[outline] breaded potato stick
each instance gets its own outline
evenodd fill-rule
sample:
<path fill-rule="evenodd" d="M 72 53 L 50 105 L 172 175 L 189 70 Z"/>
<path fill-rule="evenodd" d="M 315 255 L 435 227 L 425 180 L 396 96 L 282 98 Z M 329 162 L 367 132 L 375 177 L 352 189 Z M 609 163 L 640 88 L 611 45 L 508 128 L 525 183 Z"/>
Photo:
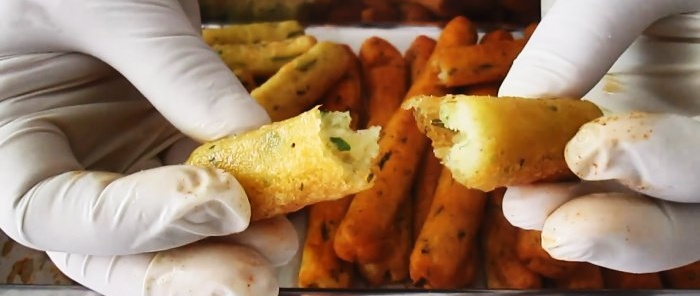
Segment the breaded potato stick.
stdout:
<path fill-rule="evenodd" d="M 510 41 L 514 40 L 514 38 L 512 34 L 508 31 L 503 29 L 497 29 L 489 32 L 484 35 L 479 42 L 481 44 L 486 44 L 499 41 Z"/>
<path fill-rule="evenodd" d="M 609 289 L 660 289 L 664 287 L 659 273 L 653 273 L 635 274 L 617 271 L 604 268 L 602 270 L 605 287 Z"/>
<path fill-rule="evenodd" d="M 407 199 L 403 201 L 398 213 L 394 233 L 386 243 L 393 247 L 392 252 L 386 257 L 381 260 L 372 263 L 358 264 L 357 268 L 370 285 L 377 286 L 402 282 L 408 279 L 408 272 L 409 260 L 412 244 L 412 201 Z"/>
<path fill-rule="evenodd" d="M 335 250 L 339 257 L 345 260 L 360 263 L 367 263 L 376 262 L 391 251 L 384 242 L 390 235 L 393 229 L 392 225 L 399 210 L 399 206 L 409 195 L 410 185 L 413 181 L 418 163 L 427 145 L 427 138 L 421 134 L 411 113 L 406 110 L 399 109 L 393 115 L 383 130 L 383 135 L 380 139 L 380 156 L 374 167 L 373 171 L 375 180 L 372 188 L 356 194 L 345 217 L 337 231 L 334 243 Z M 437 84 L 435 72 L 428 70 L 423 72 L 419 80 L 412 84 L 405 98 L 409 98 L 422 94 L 426 94 L 439 96 L 446 94 L 447 89 Z M 453 34 L 454 30 L 449 23 L 443 31 L 440 39 L 447 40 L 459 40 L 459 38 L 444 37 L 445 34 Z M 439 40 L 436 48 L 443 46 Z"/>
<path fill-rule="evenodd" d="M 520 39 L 508 41 L 498 41 L 485 44 L 447 48 L 434 62 L 434 66 L 439 68 L 439 72 L 438 77 L 441 84 L 450 87 L 465 86 L 502 80 L 509 70 L 515 58 L 519 55 L 525 44 L 525 40 Z"/>
<path fill-rule="evenodd" d="M 496 81 L 473 85 L 467 86 L 467 90 L 464 94 L 479 96 L 497 96 L 500 85 L 502 81 L 498 80 L 500 81 Z M 479 42 L 481 44 L 487 44 L 501 41 L 514 40 L 514 39 L 511 33 L 503 29 L 497 29 L 487 33 L 483 36 Z"/>
<path fill-rule="evenodd" d="M 474 248 L 476 240 L 476 236 L 480 227 L 486 203 L 486 193 L 476 190 L 468 189 L 453 179 L 448 169 L 443 169 L 435 193 L 429 214 L 425 221 L 410 257 L 410 273 L 412 281 L 430 288 L 445 289 L 451 289 L 463 287 L 470 283 L 474 278 L 465 278 L 462 274 L 466 264 L 477 264 L 468 260 L 470 254 L 478 251 Z"/>
<path fill-rule="evenodd" d="M 376 37 L 371 37 L 362 44 L 359 54 L 365 79 L 365 85 L 368 89 L 368 126 L 379 126 L 384 127 L 399 108 L 406 94 L 407 89 L 407 70 L 406 63 L 398 50 L 386 40 Z M 358 262 L 357 267 L 367 282 L 374 286 L 398 282 L 408 278 L 408 259 L 412 243 L 412 214 L 411 210 L 412 206 L 409 200 L 403 200 L 393 223 L 395 228 L 382 243 L 389 248 L 394 250 L 379 260 L 370 262 Z"/>
<path fill-rule="evenodd" d="M 542 288 L 542 280 L 540 275 L 527 268 L 520 260 L 517 255 L 515 247 L 518 229 L 511 225 L 505 218 L 503 214 L 501 204 L 505 191 L 502 187 L 491 192 L 488 205 L 487 216 L 484 222 L 482 244 L 482 248 L 484 252 L 486 281 L 487 288 L 492 289 L 535 289 Z"/>
<path fill-rule="evenodd" d="M 413 191 L 414 201 L 413 211 L 414 211 L 413 231 L 414 241 L 417 239 L 428 215 L 434 198 L 434 194 L 443 168 L 439 160 L 430 149 L 425 149 L 420 165 Z"/>
<path fill-rule="evenodd" d="M 436 45 L 436 41 L 433 39 L 424 35 L 420 35 L 414 39 L 414 40 L 406 51 L 404 58 L 410 70 L 409 79 L 410 83 L 417 81 L 425 67 Z"/>
<path fill-rule="evenodd" d="M 439 37 L 437 43 L 439 44 L 436 48 L 439 50 L 462 46 L 467 46 L 476 44 L 478 40 L 478 31 L 476 25 L 467 18 L 462 16 L 457 16 L 452 19 L 445 27 Z"/>
<path fill-rule="evenodd" d="M 202 32 L 202 36 L 205 42 L 210 45 L 221 44 L 236 44 L 255 43 L 267 41 L 279 41 L 306 34 L 303 27 L 298 21 L 290 20 L 292 21 L 270 22 L 266 22 L 247 24 L 228 25 L 220 28 L 205 28 Z"/>
<path fill-rule="evenodd" d="M 278 41 L 264 42 L 252 44 L 226 44 L 214 45 L 213 48 L 219 55 L 227 66 L 231 69 L 241 68 L 245 69 L 251 73 L 256 77 L 267 77 L 271 76 L 287 63 L 306 52 L 317 43 L 316 38 L 312 36 L 304 35 L 295 38 Z"/>
<path fill-rule="evenodd" d="M 404 1 L 399 4 L 399 6 L 401 13 L 401 19 L 403 23 L 410 24 L 422 24 L 431 22 L 434 18 L 431 13 L 428 9 L 421 5 Z"/>
<path fill-rule="evenodd" d="M 662 276 L 665 280 L 670 288 L 679 289 L 700 289 L 700 261 L 681 267 L 662 272 Z"/>
<path fill-rule="evenodd" d="M 308 220 L 306 236 L 304 244 L 298 278 L 298 285 L 302 288 L 347 288 L 351 287 L 353 280 L 353 268 L 352 263 L 344 261 L 337 257 L 333 249 L 333 237 L 336 230 L 337 226 L 344 215 L 352 199 L 352 196 L 347 196 L 337 200 L 320 202 L 309 207 L 308 214 Z"/>
<path fill-rule="evenodd" d="M 525 265 L 529 269 L 545 277 L 552 279 L 560 279 L 570 275 L 574 271 L 583 263 L 577 262 L 563 261 L 552 258 L 541 246 L 541 231 L 518 229 L 516 245 L 516 250 L 518 257 Z"/>
<path fill-rule="evenodd" d="M 603 280 L 601 268 L 595 265 L 588 263 L 582 263 L 570 274 L 560 279 L 555 279 L 555 286 L 560 289 L 568 290 L 583 289 L 588 289 L 592 290 L 597 289 L 603 289 L 605 285 Z"/>
<path fill-rule="evenodd" d="M 333 240 L 337 227 L 344 216 L 352 200 L 352 195 L 337 200 L 322 202 L 311 205 L 308 210 L 308 220 L 306 236 L 302 252 L 302 257 L 298 277 L 298 286 L 304 288 L 314 287 L 319 288 L 349 288 L 353 282 L 354 272 L 352 263 L 341 260 L 335 253 L 333 246 Z M 326 95 L 320 109 L 330 111 L 349 112 L 352 119 L 350 129 L 357 130 L 360 126 L 359 116 L 364 112 L 364 103 L 362 95 L 362 86 L 359 62 L 353 54 L 347 73 Z"/>
<path fill-rule="evenodd" d="M 430 149 L 426 149 L 419 164 L 419 168 L 413 188 L 413 210 L 414 214 L 413 219 L 413 241 L 416 240 L 427 216 L 429 212 L 438 180 L 442 170 L 442 166 Z M 436 44 L 435 40 L 424 35 L 420 35 L 415 39 L 407 50 L 404 57 L 409 67 L 411 83 L 418 80 L 435 48 Z"/>
<path fill-rule="evenodd" d="M 538 24 L 537 23 L 533 23 L 525 27 L 524 31 L 523 29 L 524 39 L 528 41 L 536 29 Z"/>
<path fill-rule="evenodd" d="M 418 4 L 427 8 L 434 14 L 438 16 L 443 18 L 448 17 L 452 17 L 459 14 L 463 5 L 463 0 L 407 0 L 405 1 Z"/>
<path fill-rule="evenodd" d="M 347 71 L 340 79 L 327 93 L 322 96 L 324 98 L 321 104 L 321 110 L 330 111 L 349 112 L 352 121 L 350 125 L 351 129 L 357 129 L 365 126 L 364 114 L 366 113 L 363 82 L 360 63 L 358 58 L 352 51 L 351 47 L 344 46 L 349 55 Z"/>
<path fill-rule="evenodd" d="M 269 124 L 252 131 L 204 144 L 193 151 L 186 164 L 212 168 L 219 168 L 232 174 L 245 190 L 250 203 L 252 220 L 260 220 L 296 211 L 304 207 L 318 202 L 338 199 L 367 189 L 372 187 L 371 168 L 378 154 L 378 145 L 379 131 L 378 127 L 357 131 L 353 131 L 349 126 L 351 119 L 347 112 L 322 112 L 316 107 L 297 116 L 284 121 Z"/>
<path fill-rule="evenodd" d="M 296 116 L 314 105 L 345 73 L 351 57 L 344 45 L 324 41 L 316 44 L 308 51 L 285 65 L 264 83 L 252 92 L 251 96 L 257 100 L 266 110 L 273 121 L 279 121 Z"/>
<path fill-rule="evenodd" d="M 244 69 L 236 68 L 231 70 L 249 93 L 257 87 L 257 82 L 256 84 L 255 78 L 250 72 Z"/>
<path fill-rule="evenodd" d="M 433 151 L 443 164 L 451 170 L 454 178 L 467 187 L 484 191 L 490 191 L 498 187 L 528 184 L 547 178 L 572 175 L 564 159 L 564 147 L 583 124 L 602 116 L 600 109 L 592 103 L 584 100 L 558 99 L 535 99 L 504 97 L 493 97 L 458 95 L 448 95 L 443 97 L 419 96 L 404 103 L 404 108 L 413 109 L 421 130 L 425 132 L 432 141 Z"/>
<path fill-rule="evenodd" d="M 365 84 L 367 88 L 368 102 L 368 126 L 372 126 L 376 125 L 383 126 L 388 122 L 391 117 L 399 108 L 405 96 L 407 89 L 407 81 L 408 77 L 406 63 L 401 54 L 394 46 L 382 38 L 376 37 L 369 37 L 361 46 L 359 53 Z"/>

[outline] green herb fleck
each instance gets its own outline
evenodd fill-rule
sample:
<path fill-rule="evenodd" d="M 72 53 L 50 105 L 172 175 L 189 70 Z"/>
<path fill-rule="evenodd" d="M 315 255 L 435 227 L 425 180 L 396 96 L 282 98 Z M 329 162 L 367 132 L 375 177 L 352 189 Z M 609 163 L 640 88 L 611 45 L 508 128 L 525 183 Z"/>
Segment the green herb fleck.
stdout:
<path fill-rule="evenodd" d="M 316 59 L 311 59 L 313 60 L 305 61 L 301 61 L 297 64 L 296 69 L 297 70 L 303 72 L 305 72 L 311 68 L 317 61 Z"/>
<path fill-rule="evenodd" d="M 290 56 L 276 56 L 271 58 L 272 61 L 275 62 L 285 62 L 293 59 L 297 57 L 299 55 L 292 55 Z"/>
<path fill-rule="evenodd" d="M 301 36 L 305 34 L 306 33 L 302 30 L 299 30 L 290 32 L 287 34 L 287 38 L 291 38 Z"/>
<path fill-rule="evenodd" d="M 330 137 L 330 141 L 334 144 L 339 151 L 349 151 L 351 150 L 351 146 L 343 139 L 338 137 Z"/>

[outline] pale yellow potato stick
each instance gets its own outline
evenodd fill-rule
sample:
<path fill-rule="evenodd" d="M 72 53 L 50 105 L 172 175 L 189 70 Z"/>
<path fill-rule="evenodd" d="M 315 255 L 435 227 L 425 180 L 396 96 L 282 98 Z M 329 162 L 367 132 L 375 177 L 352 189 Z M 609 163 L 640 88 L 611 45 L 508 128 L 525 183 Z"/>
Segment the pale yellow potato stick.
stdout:
<path fill-rule="evenodd" d="M 304 35 L 295 38 L 278 41 L 265 42 L 253 44 L 228 44 L 214 45 L 213 48 L 219 55 L 226 65 L 231 69 L 245 69 L 256 77 L 262 77 L 266 78 L 271 76 L 287 63 L 306 52 L 318 42 L 313 36 Z"/>
<path fill-rule="evenodd" d="M 202 36 L 205 42 L 210 45 L 221 44 L 230 44 L 253 43 L 268 41 L 279 41 L 306 34 L 304 28 L 298 21 L 293 21 L 270 22 L 264 22 L 248 24 L 243 24 L 229 25 L 218 28 L 205 28 L 202 32 Z"/>
<path fill-rule="evenodd" d="M 337 83 L 346 72 L 351 56 L 346 49 L 345 45 L 325 41 L 317 43 L 308 51 L 285 65 L 264 83 L 251 92 L 251 96 L 257 100 L 266 110 L 274 122 L 290 118 L 298 115 L 311 107 L 319 101 L 324 93 Z"/>

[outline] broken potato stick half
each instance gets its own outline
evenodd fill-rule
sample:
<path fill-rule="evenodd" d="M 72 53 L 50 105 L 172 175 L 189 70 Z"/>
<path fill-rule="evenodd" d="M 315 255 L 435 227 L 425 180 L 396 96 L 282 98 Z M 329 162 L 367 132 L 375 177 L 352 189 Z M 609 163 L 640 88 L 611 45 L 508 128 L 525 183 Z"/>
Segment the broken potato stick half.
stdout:
<path fill-rule="evenodd" d="M 324 41 L 317 43 L 309 50 L 283 66 L 277 72 L 258 88 L 252 91 L 251 96 L 256 99 L 258 103 L 264 107 L 273 121 L 285 120 L 301 113 L 314 105 L 321 97 L 325 93 L 335 85 L 345 73 L 352 57 L 346 46 L 338 43 Z"/>
<path fill-rule="evenodd" d="M 250 202 L 253 221 L 272 217 L 296 211 L 306 206 L 323 201 L 334 200 L 359 192 L 372 187 L 371 170 L 378 151 L 379 126 L 357 131 L 349 128 L 351 119 L 347 112 L 323 112 L 316 107 L 308 111 L 287 120 L 270 124 L 249 132 L 228 137 L 202 145 L 193 151 L 186 163 L 191 165 L 222 169 L 232 174 L 239 181 L 246 193 Z"/>
<path fill-rule="evenodd" d="M 265 22 L 246 24 L 229 25 L 218 28 L 206 28 L 202 30 L 202 36 L 204 41 L 211 46 L 217 44 L 246 44 L 270 41 L 279 41 L 303 35 L 305 34 L 304 28 L 299 22 L 291 20 L 292 21 L 270 22 Z"/>
<path fill-rule="evenodd" d="M 545 179 L 571 176 L 571 173 L 564 158 L 565 146 L 583 124 L 602 116 L 601 110 L 590 101 L 567 99 L 534 99 L 510 97 L 473 96 L 465 95 L 448 95 L 443 97 L 425 96 L 417 96 L 404 103 L 403 108 L 412 109 L 419 127 L 432 141 L 434 153 L 452 173 L 455 179 L 468 188 L 490 191 L 498 187 L 529 184 Z"/>
<path fill-rule="evenodd" d="M 214 45 L 212 48 L 216 51 L 227 66 L 231 69 L 235 69 L 239 68 L 248 70 L 254 77 L 269 77 L 273 75 L 283 66 L 290 61 L 306 52 L 318 42 L 313 36 L 304 35 L 295 38 L 278 41 L 264 42 L 252 44 L 226 44 Z"/>

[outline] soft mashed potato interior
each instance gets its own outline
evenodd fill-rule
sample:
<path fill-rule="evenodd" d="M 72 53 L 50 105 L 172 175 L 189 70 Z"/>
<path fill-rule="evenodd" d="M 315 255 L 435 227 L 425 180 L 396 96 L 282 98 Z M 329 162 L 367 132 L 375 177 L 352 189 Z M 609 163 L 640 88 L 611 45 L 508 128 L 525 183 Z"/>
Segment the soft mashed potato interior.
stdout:
<path fill-rule="evenodd" d="M 370 172 L 372 161 L 378 153 L 379 147 L 378 142 L 380 127 L 371 127 L 364 130 L 355 131 L 349 128 L 351 119 L 348 113 L 344 112 L 321 112 L 322 120 L 321 135 L 329 149 L 343 164 L 348 172 L 354 173 L 363 171 Z"/>

